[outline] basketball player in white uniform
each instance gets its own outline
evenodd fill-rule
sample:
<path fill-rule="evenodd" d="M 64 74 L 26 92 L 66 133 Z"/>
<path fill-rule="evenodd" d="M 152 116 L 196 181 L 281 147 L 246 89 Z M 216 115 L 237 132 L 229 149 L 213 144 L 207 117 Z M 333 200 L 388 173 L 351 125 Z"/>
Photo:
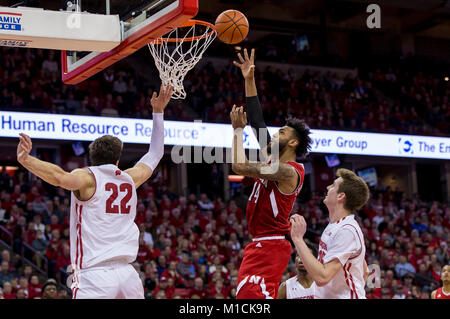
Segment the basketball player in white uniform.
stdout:
<path fill-rule="evenodd" d="M 365 299 L 365 283 L 368 273 L 367 265 L 365 261 L 365 244 L 362 232 L 352 213 L 362 207 L 369 200 L 369 190 L 365 182 L 352 171 L 345 169 L 338 169 L 336 173 L 338 178 L 334 180 L 333 184 L 327 187 L 328 191 L 324 201 L 329 211 L 329 218 L 330 222 L 323 232 L 319 246 L 319 255 L 317 260 L 312 254 L 305 243 L 303 237 L 306 230 L 306 223 L 303 217 L 296 214 L 291 217 L 291 237 L 307 271 L 316 283 L 315 299 Z"/>
<path fill-rule="evenodd" d="M 316 285 L 312 278 L 308 274 L 299 256 L 296 256 L 295 261 L 296 272 L 296 276 L 290 278 L 280 284 L 278 291 L 277 299 L 314 299 Z M 311 251 L 314 256 L 317 256 L 317 249 L 311 242 L 306 242 Z"/>
<path fill-rule="evenodd" d="M 73 299 L 100 298 L 123 298 L 144 299 L 144 293 L 142 283 L 137 272 L 130 263 L 137 259 L 139 232 L 135 222 L 137 200 L 136 189 L 150 177 L 163 155 L 164 149 L 164 134 L 163 113 L 172 95 L 172 88 L 161 87 L 158 97 L 155 91 L 151 99 L 153 111 L 153 127 L 149 152 L 145 154 L 135 166 L 124 171 L 117 168 L 123 144 L 118 138 L 106 135 L 96 139 L 89 145 L 89 155 L 92 166 L 87 168 L 73 170 L 70 174 L 58 166 L 38 159 L 29 155 L 32 148 L 31 138 L 21 132 L 17 153 L 18 161 L 31 172 L 52 185 L 72 191 L 71 200 L 70 223 L 71 266 L 73 273 L 71 288 Z"/>

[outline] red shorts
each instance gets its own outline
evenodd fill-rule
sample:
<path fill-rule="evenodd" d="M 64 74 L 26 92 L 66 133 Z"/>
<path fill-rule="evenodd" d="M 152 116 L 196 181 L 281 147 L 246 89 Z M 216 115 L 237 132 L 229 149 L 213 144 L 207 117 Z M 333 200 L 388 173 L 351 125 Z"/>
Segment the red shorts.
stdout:
<path fill-rule="evenodd" d="M 277 295 L 282 275 L 286 269 L 291 257 L 292 247 L 289 241 L 283 238 L 281 239 L 259 240 L 254 241 L 245 247 L 243 260 L 240 266 L 238 276 L 238 284 L 236 296 L 237 299 L 275 299 Z"/>

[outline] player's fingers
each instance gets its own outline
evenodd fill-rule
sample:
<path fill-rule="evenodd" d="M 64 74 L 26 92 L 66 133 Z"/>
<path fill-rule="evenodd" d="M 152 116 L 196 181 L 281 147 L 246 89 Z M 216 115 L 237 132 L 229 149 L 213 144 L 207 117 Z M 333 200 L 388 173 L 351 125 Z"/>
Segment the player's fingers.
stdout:
<path fill-rule="evenodd" d="M 20 134 L 25 142 L 27 143 L 31 143 L 31 139 L 28 135 L 24 133 L 20 133 Z"/>
<path fill-rule="evenodd" d="M 255 49 L 253 48 L 252 47 L 250 59 L 252 63 L 254 63 L 255 53 Z"/>
<path fill-rule="evenodd" d="M 248 52 L 246 48 L 245 47 L 244 52 L 245 60 L 248 61 L 249 59 Z"/>
<path fill-rule="evenodd" d="M 23 134 L 22 139 L 21 137 L 23 147 L 26 149 L 31 149 L 31 140 L 27 135 Z"/>
<path fill-rule="evenodd" d="M 237 62 L 238 61 L 233 61 L 233 64 L 238 67 L 241 67 L 243 65 Z"/>
<path fill-rule="evenodd" d="M 165 97 L 166 95 L 166 100 L 169 100 L 171 98 L 173 90 L 173 87 L 168 85 L 166 88 Z"/>
<path fill-rule="evenodd" d="M 245 61 L 242 56 L 241 53 L 239 53 L 237 54 L 239 59 L 241 63 L 244 63 Z"/>

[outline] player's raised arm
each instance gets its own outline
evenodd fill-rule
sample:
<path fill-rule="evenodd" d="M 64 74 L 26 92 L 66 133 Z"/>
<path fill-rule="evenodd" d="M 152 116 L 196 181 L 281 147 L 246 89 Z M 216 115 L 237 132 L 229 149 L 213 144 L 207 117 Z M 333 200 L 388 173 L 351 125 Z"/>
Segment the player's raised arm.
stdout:
<path fill-rule="evenodd" d="M 243 130 L 247 123 L 247 119 L 246 112 L 243 111 L 243 107 L 239 107 L 233 106 L 230 116 L 234 131 L 232 149 L 233 158 L 232 163 L 232 169 L 235 173 L 246 176 L 277 181 L 285 181 L 295 179 L 297 178 L 297 174 L 294 168 L 290 165 L 278 162 L 276 166 L 262 162 L 250 163 L 247 159 L 243 145 Z"/>
<path fill-rule="evenodd" d="M 233 64 L 241 69 L 245 82 L 246 106 L 249 124 L 253 129 L 262 150 L 271 140 L 271 138 L 264 120 L 262 109 L 257 95 L 257 91 L 254 74 L 255 66 L 254 60 L 255 58 L 255 49 L 252 48 L 250 58 L 248 55 L 247 49 L 244 49 L 244 57 L 238 52 L 238 57 L 240 62 L 234 61 Z M 261 139 L 261 134 L 266 134 L 266 141 Z"/>
<path fill-rule="evenodd" d="M 68 190 L 74 191 L 91 186 L 95 183 L 95 180 L 91 177 L 89 173 L 81 169 L 77 169 L 69 173 L 65 171 L 60 167 L 54 164 L 37 159 L 29 154 L 32 148 L 32 142 L 30 137 L 24 133 L 20 133 L 20 139 L 17 150 L 17 161 L 29 171 L 43 180 L 52 185 L 61 187 Z"/>
<path fill-rule="evenodd" d="M 161 85 L 159 95 L 157 95 L 155 91 L 151 99 L 151 103 L 153 110 L 153 125 L 150 145 L 149 150 L 139 161 L 135 166 L 124 171 L 132 177 L 136 188 L 137 188 L 145 182 L 152 174 L 154 170 L 163 156 L 164 152 L 164 118 L 163 120 L 164 110 L 172 97 L 173 88 L 169 86 L 165 87 Z"/>

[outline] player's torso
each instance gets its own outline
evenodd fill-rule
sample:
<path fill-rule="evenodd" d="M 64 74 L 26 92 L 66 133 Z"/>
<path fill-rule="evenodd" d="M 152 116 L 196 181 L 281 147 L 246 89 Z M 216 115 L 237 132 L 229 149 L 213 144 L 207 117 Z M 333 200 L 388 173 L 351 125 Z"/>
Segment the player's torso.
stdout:
<path fill-rule="evenodd" d="M 444 292 L 442 287 L 438 289 L 437 290 L 435 295 L 435 299 L 450 299 L 450 293 L 447 293 L 447 294 Z"/>
<path fill-rule="evenodd" d="M 139 230 L 134 222 L 136 215 L 137 196 L 133 180 L 128 174 L 120 170 L 114 165 L 101 165 L 87 168 L 95 178 L 96 187 L 95 192 L 91 198 L 85 201 L 79 200 L 72 192 L 70 219 L 70 233 L 71 259 L 73 267 L 80 269 L 88 268 L 106 261 L 118 261 L 131 262 L 135 260 L 138 248 Z"/>
<path fill-rule="evenodd" d="M 314 281 L 311 286 L 308 288 L 304 288 L 298 281 L 296 276 L 291 278 L 286 281 L 286 299 L 314 299 L 315 288 L 316 286 Z"/>
<path fill-rule="evenodd" d="M 256 179 L 248 201 L 246 212 L 249 231 L 253 237 L 258 237 L 276 235 L 283 235 L 289 233 L 290 229 L 290 225 L 288 218 L 296 198 L 301 190 L 304 178 L 304 172 L 303 165 L 298 163 L 291 162 L 298 171 L 300 178 L 297 188 L 290 194 L 285 194 L 279 190 L 277 183 L 273 181 L 261 179 Z"/>
<path fill-rule="evenodd" d="M 359 253 L 349 258 L 346 263 L 337 273 L 333 279 L 326 285 L 321 287 L 316 287 L 316 298 L 331 299 L 365 299 L 364 263 L 365 253 L 365 246 L 364 237 L 360 228 L 353 215 L 349 215 L 334 223 L 328 225 L 323 232 L 319 245 L 318 261 L 324 264 L 334 259 L 332 255 L 326 253 L 332 245 L 337 243 L 334 239 L 338 231 L 344 227 L 355 233 L 361 245 L 361 249 Z"/>

